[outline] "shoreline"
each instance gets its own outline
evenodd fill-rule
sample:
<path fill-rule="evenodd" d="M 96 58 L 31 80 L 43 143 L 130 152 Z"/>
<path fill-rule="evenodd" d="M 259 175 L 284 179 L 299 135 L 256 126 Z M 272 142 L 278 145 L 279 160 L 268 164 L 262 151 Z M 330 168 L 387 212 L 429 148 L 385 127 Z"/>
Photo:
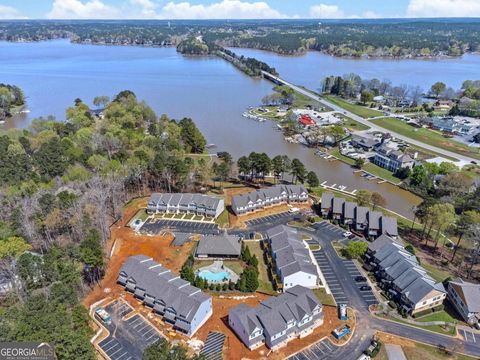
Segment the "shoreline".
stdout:
<path fill-rule="evenodd" d="M 305 56 L 310 52 L 317 52 L 327 56 L 340 59 L 361 60 L 444 60 L 461 58 L 466 55 L 476 55 L 480 54 L 478 51 L 468 51 L 458 56 L 444 55 L 444 54 L 424 56 L 408 55 L 398 57 L 394 56 L 378 56 L 364 55 L 356 57 L 354 56 L 341 56 L 335 55 L 324 50 L 310 49 L 306 49 L 293 54 L 277 51 L 273 49 L 266 49 L 261 47 L 241 46 L 228 45 L 222 44 L 221 46 L 225 48 L 230 48 L 252 50 L 263 51 L 286 57 L 300 57 Z M 69 40 L 71 44 L 86 45 L 111 46 L 126 46 L 148 48 L 165 48 L 176 47 L 178 44 L 171 43 L 167 45 L 155 44 L 148 44 L 150 45 L 131 43 L 107 43 L 90 41 L 76 41 L 69 37 L 58 37 L 58 38 L 34 40 L 28 40 L 24 39 L 20 40 L 16 40 L 0 39 L 1 42 L 16 43 L 36 43 L 63 40 Z M 204 55 L 194 54 L 186 54 L 178 52 L 183 55 L 206 56 L 211 56 L 208 54 Z"/>

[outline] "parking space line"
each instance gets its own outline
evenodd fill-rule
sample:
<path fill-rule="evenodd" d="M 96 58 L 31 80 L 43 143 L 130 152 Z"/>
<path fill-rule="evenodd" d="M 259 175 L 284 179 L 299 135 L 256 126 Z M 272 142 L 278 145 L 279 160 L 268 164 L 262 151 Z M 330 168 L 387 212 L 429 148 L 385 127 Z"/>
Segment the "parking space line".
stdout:
<path fill-rule="evenodd" d="M 118 352 L 124 349 L 122 348 L 124 347 L 121 347 L 113 353 L 109 354 L 110 358 L 111 357 Z"/>
<path fill-rule="evenodd" d="M 120 360 L 123 356 L 128 355 L 128 354 L 127 350 L 126 352 L 124 352 L 121 356 L 116 358 L 116 360 Z"/>

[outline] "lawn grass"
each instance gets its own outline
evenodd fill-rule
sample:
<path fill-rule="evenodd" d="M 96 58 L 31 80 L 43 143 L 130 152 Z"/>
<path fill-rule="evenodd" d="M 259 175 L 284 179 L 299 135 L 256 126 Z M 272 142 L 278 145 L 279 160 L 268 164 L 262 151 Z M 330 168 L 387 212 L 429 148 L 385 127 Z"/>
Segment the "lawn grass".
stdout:
<path fill-rule="evenodd" d="M 314 294 L 315 294 L 322 304 L 323 305 L 336 306 L 336 304 L 332 295 L 331 294 L 327 294 L 324 288 L 320 288 L 316 289 L 313 289 Z"/>
<path fill-rule="evenodd" d="M 477 149 L 448 138 L 445 138 L 441 133 L 423 128 L 416 128 L 398 119 L 392 118 L 385 118 L 381 119 L 372 120 L 372 123 L 415 140 L 434 146 L 460 154 L 478 159 L 480 159 L 480 151 Z"/>
<path fill-rule="evenodd" d="M 229 226 L 229 222 L 228 211 L 226 210 L 224 210 L 217 218 L 215 221 L 221 228 L 224 228 Z"/>
<path fill-rule="evenodd" d="M 436 347 L 430 346 L 425 344 L 414 342 L 415 346 L 403 346 L 402 348 L 408 360 L 415 360 L 419 359 L 426 360 L 475 360 L 475 358 L 466 355 L 458 354 L 454 353 L 453 355 L 447 354 L 442 350 Z"/>
<path fill-rule="evenodd" d="M 422 329 L 428 330 L 434 332 L 445 335 L 454 336 L 456 333 L 456 328 L 457 327 L 453 326 L 448 327 L 448 330 L 446 330 L 440 326 L 436 325 L 423 326 L 422 327 L 421 322 L 417 322 L 417 324 L 413 324 L 387 315 L 379 316 L 379 317 L 383 318 L 399 323 L 404 324 Z"/>
<path fill-rule="evenodd" d="M 344 155 L 340 153 L 340 151 L 338 147 L 335 147 L 328 151 L 329 154 L 346 163 L 349 165 L 353 165 L 355 164 L 355 160 Z"/>
<path fill-rule="evenodd" d="M 258 260 L 259 278 L 259 287 L 257 291 L 269 294 L 275 294 L 273 286 L 269 278 L 267 265 L 264 260 L 263 251 L 260 246 L 260 242 L 254 242 L 248 241 L 247 245 L 251 254 L 256 256 Z"/>
<path fill-rule="evenodd" d="M 193 270 L 195 271 L 199 269 L 199 268 L 206 267 L 212 265 L 214 261 L 212 260 L 195 260 L 193 266 Z"/>
<path fill-rule="evenodd" d="M 143 221 L 146 221 L 149 216 L 149 215 L 146 211 L 146 209 L 140 209 L 135 215 L 132 219 L 132 221 L 139 219 Z"/>
<path fill-rule="evenodd" d="M 319 250 L 321 249 L 320 245 L 316 244 L 310 244 L 308 245 L 310 249 L 310 250 L 315 251 Z"/>
<path fill-rule="evenodd" d="M 376 165 L 376 164 L 370 162 L 363 165 L 362 169 L 374 175 L 391 182 L 397 185 L 401 183 L 400 179 L 394 176 L 392 172 L 388 170 Z"/>
<path fill-rule="evenodd" d="M 415 321 L 420 322 L 441 321 L 452 323 L 457 323 L 458 321 L 457 319 L 444 310 L 440 311 L 438 311 L 425 316 L 423 316 L 420 318 L 416 318 Z"/>
<path fill-rule="evenodd" d="M 341 117 L 345 122 L 342 124 L 346 127 L 353 131 L 362 131 L 370 129 L 370 127 L 361 123 L 358 122 L 343 114 L 338 113 L 337 116 Z"/>
<path fill-rule="evenodd" d="M 224 265 L 229 268 L 238 275 L 239 275 L 243 272 L 244 268 L 243 262 L 240 260 L 227 260 L 223 261 Z"/>
<path fill-rule="evenodd" d="M 323 97 L 327 100 L 344 109 L 358 116 L 365 118 L 383 116 L 383 113 L 377 110 L 371 109 L 370 108 L 348 102 L 338 97 L 330 95 L 324 95 Z"/>

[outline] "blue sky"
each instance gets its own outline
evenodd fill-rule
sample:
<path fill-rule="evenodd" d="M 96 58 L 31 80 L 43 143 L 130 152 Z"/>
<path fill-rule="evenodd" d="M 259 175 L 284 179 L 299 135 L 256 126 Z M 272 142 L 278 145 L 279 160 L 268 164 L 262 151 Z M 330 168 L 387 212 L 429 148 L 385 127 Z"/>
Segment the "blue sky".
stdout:
<path fill-rule="evenodd" d="M 41 19 L 52 18 L 66 18 L 70 19 L 87 18 L 124 18 L 173 19 L 177 18 L 190 19 L 235 18 L 351 18 L 404 17 L 480 17 L 480 0 L 0 0 L 0 19 L 25 18 Z"/>

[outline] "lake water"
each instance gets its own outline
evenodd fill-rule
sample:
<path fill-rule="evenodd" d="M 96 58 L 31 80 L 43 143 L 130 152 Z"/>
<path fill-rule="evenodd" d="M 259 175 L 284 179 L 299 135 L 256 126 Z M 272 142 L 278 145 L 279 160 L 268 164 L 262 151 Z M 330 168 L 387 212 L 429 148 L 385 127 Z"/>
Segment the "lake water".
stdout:
<path fill-rule="evenodd" d="M 263 96 L 270 93 L 272 85 L 265 80 L 253 79 L 244 75 L 230 64 L 216 57 L 184 57 L 171 48 L 118 47 L 71 44 L 65 40 L 38 43 L 0 43 L 0 83 L 16 84 L 23 89 L 27 97 L 29 113 L 18 116 L 7 123 L 5 127 L 27 127 L 33 117 L 53 115 L 63 121 L 66 107 L 72 105 L 75 98 L 80 98 L 90 105 L 94 96 L 101 95 L 112 96 L 124 89 L 130 89 L 149 104 L 160 116 L 163 112 L 176 119 L 186 116 L 194 118 L 209 143 L 217 144 L 216 151 L 228 151 L 236 158 L 254 151 L 265 152 L 270 156 L 286 154 L 291 158 L 299 158 L 308 168 L 317 172 L 321 182 L 346 186 L 348 190 L 363 188 L 383 193 L 390 209 L 411 217 L 411 207 L 421 201 L 418 197 L 386 183 L 380 184 L 355 175 L 350 167 L 338 161 L 330 162 L 315 155 L 312 150 L 299 145 L 286 143 L 281 133 L 274 130 L 274 123 L 259 123 L 240 116 L 248 107 L 257 105 Z M 480 79 L 480 55 L 469 55 L 460 59 L 431 61 L 355 60 L 337 59 L 317 53 L 310 53 L 302 57 L 287 57 L 256 50 L 235 49 L 236 51 L 267 61 L 277 68 L 283 77 L 295 83 L 317 88 L 323 74 L 355 72 L 369 78 L 367 71 L 371 71 L 378 79 L 389 78 L 395 83 L 397 79 L 415 84 L 421 81 L 429 84 L 438 80 L 444 81 L 453 86 L 458 86 L 464 78 Z M 420 66 L 420 70 L 414 74 L 414 66 Z M 403 71 L 408 71 L 409 76 L 402 76 Z M 434 66 L 434 73 L 426 71 Z M 394 63 L 398 68 L 394 72 Z"/>
<path fill-rule="evenodd" d="M 238 54 L 259 59 L 276 68 L 282 78 L 296 84 L 315 90 L 320 88 L 322 79 L 331 75 L 344 75 L 350 73 L 356 73 L 364 79 L 371 79 L 376 78 L 380 80 L 389 79 L 394 86 L 404 84 L 414 86 L 418 85 L 424 90 L 428 90 L 436 81 L 441 81 L 456 89 L 460 89 L 464 80 L 480 80 L 480 54 L 467 54 L 460 58 L 422 59 L 368 59 L 338 58 L 314 51 L 309 52 L 305 55 L 296 57 L 279 55 L 271 52 L 252 49 L 232 48 L 231 50 Z"/>

